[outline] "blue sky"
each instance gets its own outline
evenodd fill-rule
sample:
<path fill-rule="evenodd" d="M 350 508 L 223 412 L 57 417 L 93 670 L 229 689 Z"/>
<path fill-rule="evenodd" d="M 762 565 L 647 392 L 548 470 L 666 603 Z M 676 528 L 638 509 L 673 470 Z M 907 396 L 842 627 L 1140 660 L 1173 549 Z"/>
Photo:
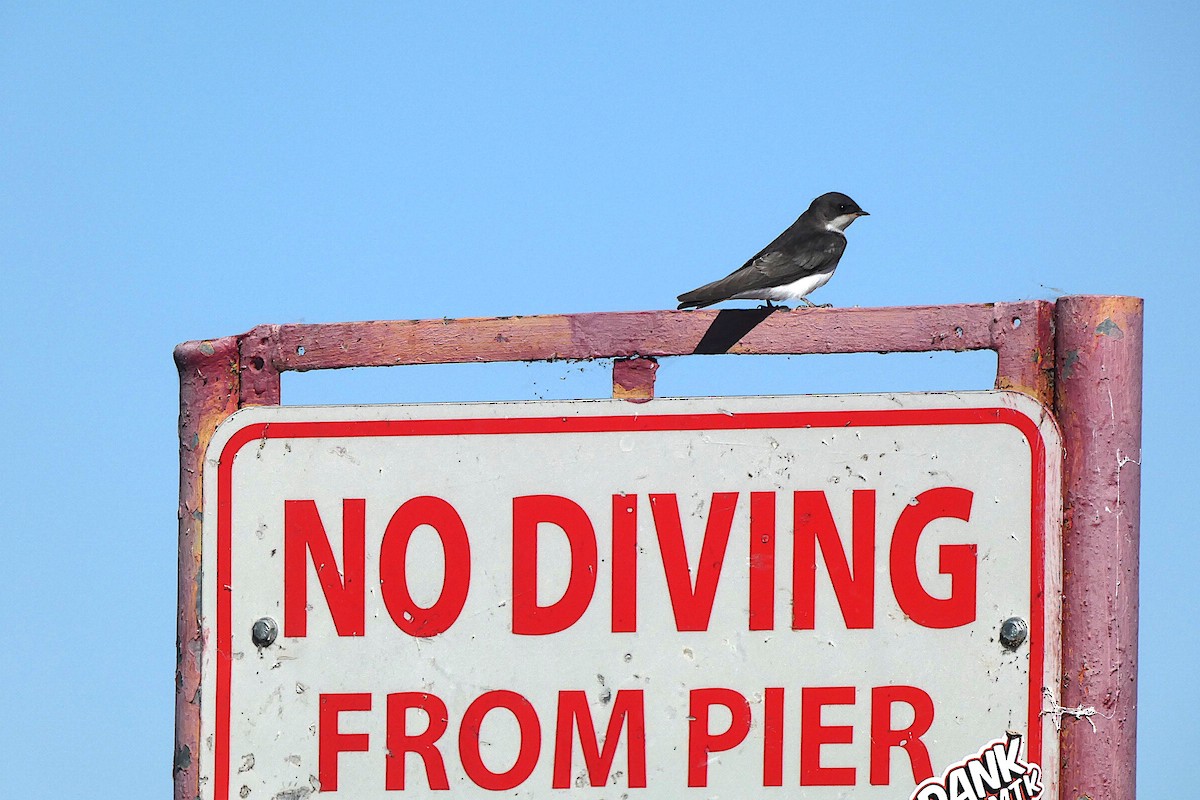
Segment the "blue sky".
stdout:
<path fill-rule="evenodd" d="M 813 299 L 841 306 L 964 303 L 1090 293 L 1146 297 L 1139 787 L 1144 797 L 1164 796 L 1184 781 L 1196 734 L 1196 580 L 1200 543 L 1185 503 L 1198 439 L 1189 420 L 1198 387 L 1192 335 L 1197 293 L 1200 95 L 1200 13 L 1193 4 L 1048 4 L 1003 8 L 973 4 L 643 4 L 207 5 L 44 3 L 0 8 L 0 335 L 0 408 L 10 422 L 0 472 L 6 580 L 0 582 L 1 794 L 8 797 L 163 798 L 170 790 L 173 711 L 177 382 L 170 350 L 182 340 L 234 334 L 264 322 L 477 316 L 666 308 L 680 292 L 727 273 L 786 227 L 817 193 L 846 191 L 873 215 L 855 224 L 838 276 Z M 668 394 L 987 388 L 995 369 L 992 355 L 692 359 L 664 365 L 659 387 Z M 285 403 L 604 396 L 606 367 L 562 364 L 449 367 L 286 376 Z"/>

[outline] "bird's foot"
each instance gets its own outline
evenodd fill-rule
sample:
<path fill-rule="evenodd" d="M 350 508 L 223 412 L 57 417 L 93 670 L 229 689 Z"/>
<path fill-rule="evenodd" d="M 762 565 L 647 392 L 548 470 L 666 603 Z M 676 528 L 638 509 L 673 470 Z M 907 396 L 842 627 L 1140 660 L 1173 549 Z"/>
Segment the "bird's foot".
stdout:
<path fill-rule="evenodd" d="M 833 304 L 829 303 L 827 303 L 823 304 L 816 305 L 813 307 L 825 309 L 829 308 L 833 308 Z"/>

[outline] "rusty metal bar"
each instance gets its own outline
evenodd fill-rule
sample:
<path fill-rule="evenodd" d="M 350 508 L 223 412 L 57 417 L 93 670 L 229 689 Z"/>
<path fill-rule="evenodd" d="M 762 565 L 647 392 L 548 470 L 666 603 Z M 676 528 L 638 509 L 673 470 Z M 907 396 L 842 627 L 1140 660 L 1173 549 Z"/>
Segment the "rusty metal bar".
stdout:
<path fill-rule="evenodd" d="M 192 800 L 199 795 L 198 764 L 200 729 L 200 697 L 201 657 L 205 645 L 201 623 L 200 590 L 202 511 L 202 469 L 205 450 L 216 427 L 239 407 L 239 342 L 234 336 L 215 340 L 183 343 L 175 349 L 174 356 L 180 379 L 179 439 L 180 443 L 180 496 L 178 512 L 178 573 L 176 703 L 175 745 L 173 771 L 175 800 Z"/>
<path fill-rule="evenodd" d="M 359 366 L 495 361 L 689 355 L 719 317 L 762 316 L 757 310 L 621 312 L 521 317 L 278 325 L 276 363 L 280 371 Z M 1038 307 L 1052 305 L 1041 301 L 928 307 L 804 309 L 771 313 L 727 350 L 733 354 L 781 354 L 997 349 L 1033 339 L 1035 332 L 1023 330 L 1024 319 L 1036 316 Z M 1015 318 L 1023 322 L 1014 328 Z"/>
<path fill-rule="evenodd" d="M 998 353 L 997 387 L 1022 391 L 1049 405 L 1052 401 L 1053 304 L 1041 300 L 1007 303 L 885 308 L 807 309 L 771 313 L 760 310 L 612 312 L 568 315 L 259 326 L 242 337 L 242 397 L 245 404 L 278 404 L 280 372 L 349 367 L 535 360 L 658 357 L 720 352 L 736 354 L 809 354 L 993 350 Z M 731 332 L 723 346 L 715 349 L 707 345 L 722 328 Z"/>
<path fill-rule="evenodd" d="M 1077 296 L 1061 298 L 1056 305 L 1057 367 L 1056 414 L 1064 436 L 1064 496 L 1063 681 L 1061 707 L 1083 713 L 1094 708 L 1091 716 L 1064 716 L 1061 734 L 1061 797 L 1097 800 L 1129 800 L 1135 796 L 1140 482 L 1143 300 L 1131 297 Z"/>

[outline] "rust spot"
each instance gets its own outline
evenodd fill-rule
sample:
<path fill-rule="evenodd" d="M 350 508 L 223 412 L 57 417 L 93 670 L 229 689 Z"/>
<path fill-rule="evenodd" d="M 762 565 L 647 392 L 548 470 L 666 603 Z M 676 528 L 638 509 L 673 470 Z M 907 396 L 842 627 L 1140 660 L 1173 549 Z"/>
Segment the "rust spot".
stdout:
<path fill-rule="evenodd" d="M 176 773 L 188 770 L 192 765 L 192 761 L 190 749 L 189 745 L 182 745 L 176 749 L 174 760 L 173 768 Z"/>
<path fill-rule="evenodd" d="M 1111 317 L 1107 317 L 1096 327 L 1095 331 L 1096 335 L 1110 336 L 1117 339 L 1123 338 L 1124 334 L 1123 330 L 1113 321 Z"/>
<path fill-rule="evenodd" d="M 1063 380 L 1070 379 L 1075 365 L 1079 359 L 1079 354 L 1078 350 L 1070 350 L 1065 355 L 1061 373 Z"/>

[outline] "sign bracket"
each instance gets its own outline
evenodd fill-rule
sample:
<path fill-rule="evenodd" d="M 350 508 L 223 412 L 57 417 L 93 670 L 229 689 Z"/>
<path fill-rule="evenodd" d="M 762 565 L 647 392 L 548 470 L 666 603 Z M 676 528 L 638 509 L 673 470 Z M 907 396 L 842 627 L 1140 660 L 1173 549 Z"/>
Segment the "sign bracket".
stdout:
<path fill-rule="evenodd" d="M 1057 300 L 914 307 L 780 310 L 775 309 L 615 312 L 539 316 L 309 324 L 261 325 L 242 335 L 183 343 L 174 350 L 181 386 L 180 437 L 179 574 L 176 698 L 175 799 L 190 800 L 198 795 L 199 684 L 203 634 L 200 609 L 201 473 L 206 445 L 219 423 L 243 406 L 279 404 L 281 372 L 352 367 L 452 363 L 613 359 L 613 397 L 639 402 L 652 399 L 658 358 L 699 354 L 826 354 L 993 350 L 998 356 L 995 388 L 1024 392 L 1055 411 L 1064 439 L 1064 534 L 1063 705 L 1096 706 L 1095 717 L 1063 722 L 1061 796 L 1114 800 L 1134 797 L 1142 326 L 1142 300 L 1134 297 L 1072 296 Z"/>

